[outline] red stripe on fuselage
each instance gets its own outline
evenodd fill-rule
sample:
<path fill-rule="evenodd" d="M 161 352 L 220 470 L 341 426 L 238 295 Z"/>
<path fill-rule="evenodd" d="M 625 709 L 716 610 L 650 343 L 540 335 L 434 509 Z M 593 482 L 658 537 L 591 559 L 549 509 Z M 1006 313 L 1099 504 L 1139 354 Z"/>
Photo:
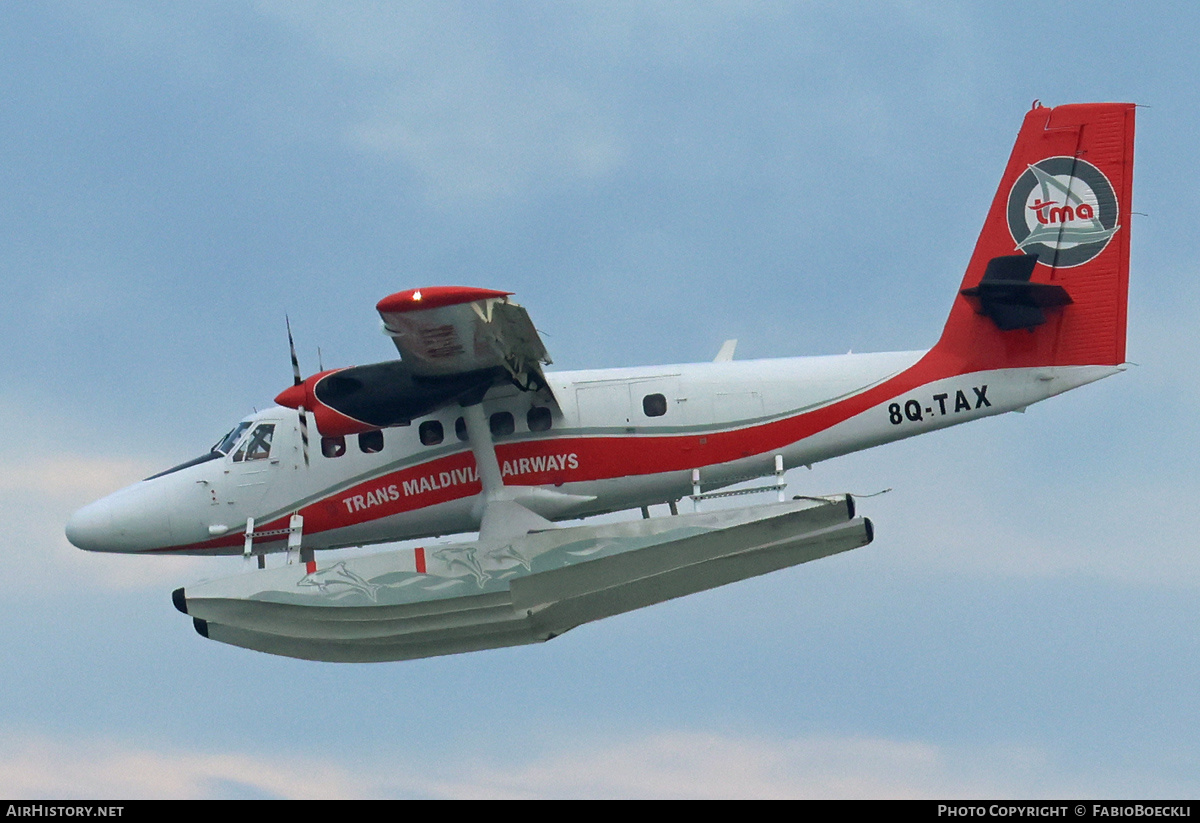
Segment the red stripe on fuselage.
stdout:
<path fill-rule="evenodd" d="M 552 435 L 542 440 L 498 443 L 495 448 L 504 478 L 509 485 L 548 486 L 686 470 L 720 464 L 775 451 L 824 431 L 892 398 L 931 382 L 977 370 L 934 348 L 910 368 L 879 385 L 829 405 L 790 417 L 741 429 L 670 435 L 640 434 L 605 436 Z M 481 490 L 472 453 L 464 443 L 463 451 L 373 478 L 302 507 L 305 535 L 351 526 L 479 494 Z M 189 551 L 241 546 L 240 534 L 202 543 L 175 547 L 163 551 Z M 260 527 L 264 530 L 288 527 L 286 516 Z"/>

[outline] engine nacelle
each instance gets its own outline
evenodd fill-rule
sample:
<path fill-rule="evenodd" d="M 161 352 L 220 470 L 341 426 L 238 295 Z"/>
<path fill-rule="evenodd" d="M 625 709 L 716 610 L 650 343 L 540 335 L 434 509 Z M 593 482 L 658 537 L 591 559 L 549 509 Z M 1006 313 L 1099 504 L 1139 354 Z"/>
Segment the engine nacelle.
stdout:
<path fill-rule="evenodd" d="M 468 403 L 479 402 L 488 389 L 510 378 L 503 368 L 491 368 L 443 377 L 416 377 L 402 361 L 388 361 L 382 363 L 325 371 L 312 376 L 280 393 L 274 401 L 288 408 L 303 407 L 313 415 L 320 436 L 352 435 L 397 425 L 408 425 L 412 420 L 429 414 L 453 402 Z"/>

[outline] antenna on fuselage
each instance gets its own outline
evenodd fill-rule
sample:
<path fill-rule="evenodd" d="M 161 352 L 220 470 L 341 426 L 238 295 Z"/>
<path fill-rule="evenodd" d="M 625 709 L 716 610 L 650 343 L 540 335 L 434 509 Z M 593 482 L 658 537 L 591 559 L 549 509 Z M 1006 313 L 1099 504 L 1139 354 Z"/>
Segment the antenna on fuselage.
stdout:
<path fill-rule="evenodd" d="M 302 402 L 297 408 L 299 416 L 303 458 L 306 467 L 309 467 L 309 439 L 306 410 Z M 290 327 L 290 320 L 285 313 L 285 322 L 287 329 L 292 368 L 295 387 L 303 384 L 292 333 Z"/>

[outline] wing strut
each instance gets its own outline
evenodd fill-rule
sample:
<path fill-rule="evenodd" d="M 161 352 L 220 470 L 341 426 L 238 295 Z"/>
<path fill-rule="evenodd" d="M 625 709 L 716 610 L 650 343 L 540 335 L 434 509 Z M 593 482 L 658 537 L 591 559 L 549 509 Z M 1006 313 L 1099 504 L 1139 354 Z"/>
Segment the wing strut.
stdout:
<path fill-rule="evenodd" d="M 480 402 L 462 408 L 469 444 L 474 455 L 482 486 L 478 515 L 480 519 L 480 546 L 500 544 L 535 530 L 554 528 L 550 521 L 518 502 L 536 492 L 579 500 L 578 496 L 546 491 L 535 487 L 505 487 L 489 424 Z"/>

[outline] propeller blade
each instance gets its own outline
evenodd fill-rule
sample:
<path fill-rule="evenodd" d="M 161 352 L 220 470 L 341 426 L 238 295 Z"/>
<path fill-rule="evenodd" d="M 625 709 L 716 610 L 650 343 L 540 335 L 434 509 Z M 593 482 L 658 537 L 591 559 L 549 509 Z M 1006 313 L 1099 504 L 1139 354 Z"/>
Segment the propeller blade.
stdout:
<path fill-rule="evenodd" d="M 304 406 L 300 406 L 298 410 L 299 414 L 303 458 L 306 467 L 310 466 L 309 455 L 309 438 L 307 416 Z"/>
<path fill-rule="evenodd" d="M 302 403 L 298 408 L 303 457 L 306 468 L 310 465 L 308 424 L 306 410 Z M 302 385 L 303 381 L 301 377 L 296 350 L 290 324 L 290 319 L 285 315 L 294 382 L 294 386 Z"/>
<path fill-rule="evenodd" d="M 296 350 L 290 325 L 290 319 L 285 314 L 285 322 L 287 330 L 292 367 L 293 371 L 294 385 L 299 385 L 303 382 L 301 377 Z"/>

